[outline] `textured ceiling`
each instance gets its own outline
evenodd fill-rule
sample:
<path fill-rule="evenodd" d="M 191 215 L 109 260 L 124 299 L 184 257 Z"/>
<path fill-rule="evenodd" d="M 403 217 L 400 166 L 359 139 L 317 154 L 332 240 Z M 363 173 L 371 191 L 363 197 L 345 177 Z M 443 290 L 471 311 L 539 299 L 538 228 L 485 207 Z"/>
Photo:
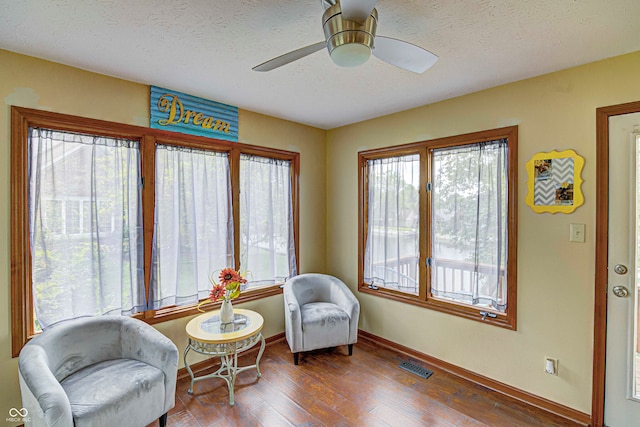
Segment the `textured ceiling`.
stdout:
<path fill-rule="evenodd" d="M 340 68 L 333 64 L 326 49 L 267 73 L 251 71 L 253 66 L 279 55 L 324 39 L 321 23 L 322 0 L 84 0 L 0 0 L 0 48 L 136 82 L 160 86 L 321 128 L 328 129 L 403 110 L 510 82 L 618 55 L 640 50 L 639 22 L 640 0 L 380 0 L 376 6 L 379 13 L 377 34 L 409 41 L 440 56 L 439 61 L 422 75 L 395 68 L 374 57 L 358 68 Z"/>

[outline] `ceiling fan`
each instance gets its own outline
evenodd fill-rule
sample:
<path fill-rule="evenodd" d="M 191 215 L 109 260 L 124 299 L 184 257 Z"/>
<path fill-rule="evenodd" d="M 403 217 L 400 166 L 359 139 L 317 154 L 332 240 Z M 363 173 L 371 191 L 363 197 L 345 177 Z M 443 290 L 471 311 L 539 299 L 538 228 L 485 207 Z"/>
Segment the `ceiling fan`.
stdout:
<path fill-rule="evenodd" d="M 344 67 L 354 67 L 365 63 L 369 58 L 371 54 L 388 63 L 403 69 L 417 73 L 422 73 L 432 66 L 438 59 L 436 55 L 418 46 L 402 40 L 376 35 L 378 15 L 375 5 L 378 0 L 321 0 L 325 11 L 322 19 L 324 32 L 326 40 L 290 52 L 272 59 L 254 67 L 254 71 L 269 71 L 307 56 L 326 47 L 334 63 Z"/>

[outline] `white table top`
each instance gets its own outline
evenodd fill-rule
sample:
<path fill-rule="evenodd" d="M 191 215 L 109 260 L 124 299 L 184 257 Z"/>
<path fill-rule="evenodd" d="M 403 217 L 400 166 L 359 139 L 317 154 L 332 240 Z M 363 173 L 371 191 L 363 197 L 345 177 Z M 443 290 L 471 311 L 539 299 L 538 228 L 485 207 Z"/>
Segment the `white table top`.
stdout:
<path fill-rule="evenodd" d="M 226 325 L 221 324 L 219 318 L 220 310 L 216 310 L 202 314 L 189 321 L 186 327 L 186 333 L 192 339 L 204 343 L 227 343 L 239 341 L 252 336 L 260 332 L 263 326 L 264 321 L 262 316 L 258 313 L 250 310 L 242 309 L 234 309 L 234 323 Z"/>

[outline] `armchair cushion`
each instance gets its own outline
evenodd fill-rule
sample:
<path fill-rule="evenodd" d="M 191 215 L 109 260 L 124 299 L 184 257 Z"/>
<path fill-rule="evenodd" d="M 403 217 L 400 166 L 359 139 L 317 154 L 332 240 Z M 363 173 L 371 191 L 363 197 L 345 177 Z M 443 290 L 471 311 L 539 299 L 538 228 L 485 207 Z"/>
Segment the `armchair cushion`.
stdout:
<path fill-rule="evenodd" d="M 146 421 L 155 419 L 164 413 L 164 375 L 160 369 L 139 361 L 130 359 L 120 359 L 101 362 L 81 369 L 64 379 L 61 384 L 69 400 L 76 427 L 83 426 L 110 425 L 116 426 L 135 425 L 145 425 Z M 129 375 L 122 376 L 122 372 L 128 372 Z M 145 402 L 144 407 L 140 407 L 140 402 Z"/>
<path fill-rule="evenodd" d="M 303 329 L 303 348 L 307 350 L 313 350 L 319 348 L 325 348 L 343 345 L 349 343 L 349 324 L 350 320 L 348 315 L 345 311 L 335 304 L 328 302 L 314 302 L 305 304 L 301 309 L 301 314 Z"/>

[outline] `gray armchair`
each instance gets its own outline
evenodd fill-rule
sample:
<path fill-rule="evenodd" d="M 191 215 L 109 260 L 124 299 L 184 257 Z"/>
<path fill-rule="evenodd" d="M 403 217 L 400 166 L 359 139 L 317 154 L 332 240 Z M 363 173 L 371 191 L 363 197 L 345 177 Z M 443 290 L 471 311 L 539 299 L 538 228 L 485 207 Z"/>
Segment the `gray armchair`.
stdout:
<path fill-rule="evenodd" d="M 294 363 L 298 366 L 300 352 L 339 346 L 348 345 L 349 356 L 353 353 L 353 344 L 357 342 L 359 312 L 360 308 L 358 301 L 348 287 L 339 279 L 330 275 L 310 273 L 296 276 L 285 283 L 283 292 L 285 309 L 285 332 L 287 341 L 294 357 Z"/>
<path fill-rule="evenodd" d="M 19 377 L 23 407 L 27 409 L 30 421 L 25 425 L 70 427 L 91 426 L 146 426 L 159 418 L 161 427 L 166 424 L 167 413 L 175 404 L 175 398 L 178 358 L 178 351 L 174 343 L 145 322 L 124 316 L 96 316 L 64 321 L 48 329 L 25 345 L 19 356 Z"/>

